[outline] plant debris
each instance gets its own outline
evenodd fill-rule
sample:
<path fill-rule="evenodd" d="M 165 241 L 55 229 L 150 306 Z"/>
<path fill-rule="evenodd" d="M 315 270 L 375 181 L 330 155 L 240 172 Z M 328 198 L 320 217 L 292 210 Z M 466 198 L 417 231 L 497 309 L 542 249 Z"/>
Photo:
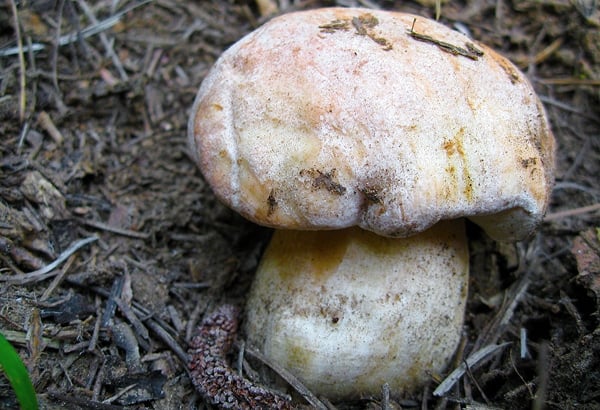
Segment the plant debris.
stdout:
<path fill-rule="evenodd" d="M 378 19 L 370 13 L 365 13 L 351 19 L 337 19 L 325 24 L 319 26 L 319 27 L 323 33 L 333 33 L 338 30 L 345 31 L 349 30 L 351 25 L 355 30 L 355 34 L 362 36 L 366 36 L 381 46 L 384 51 L 390 51 L 394 46 L 386 39 L 377 35 L 375 31 L 373 30 L 379 23 Z"/>
<path fill-rule="evenodd" d="M 477 48 L 470 42 L 466 44 L 466 49 L 459 46 L 454 45 L 444 41 L 438 40 L 428 35 L 418 33 L 414 31 L 414 27 L 417 19 L 415 18 L 412 25 L 410 30 L 408 32 L 411 37 L 419 41 L 430 43 L 436 45 L 443 51 L 450 53 L 450 54 L 463 56 L 476 61 L 485 53 Z"/>
<path fill-rule="evenodd" d="M 576 261 L 579 274 L 577 275 L 576 280 L 593 294 L 596 300 L 597 305 L 600 306 L 600 228 L 591 228 L 582 232 L 573 242 L 571 251 Z"/>
<path fill-rule="evenodd" d="M 335 168 L 328 171 L 323 171 L 315 169 L 302 169 L 300 172 L 300 176 L 308 178 L 312 180 L 312 184 L 313 188 L 318 189 L 325 189 L 331 193 L 339 196 L 344 195 L 347 189 L 337 181 L 336 176 L 337 172 Z"/>
<path fill-rule="evenodd" d="M 237 330 L 239 309 L 230 304 L 221 306 L 205 318 L 190 343 L 190 353 L 189 367 L 191 379 L 196 388 L 209 402 L 222 408 L 241 409 L 292 409 L 290 398 L 252 383 L 235 372 L 227 363 L 226 356 L 229 352 L 233 344 Z"/>

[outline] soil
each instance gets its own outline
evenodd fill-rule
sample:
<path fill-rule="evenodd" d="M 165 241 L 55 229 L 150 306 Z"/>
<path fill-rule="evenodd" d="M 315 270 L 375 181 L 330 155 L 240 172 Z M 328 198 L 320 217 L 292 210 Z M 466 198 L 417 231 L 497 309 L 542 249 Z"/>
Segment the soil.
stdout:
<path fill-rule="evenodd" d="M 270 231 L 243 220 L 218 202 L 191 159 L 186 140 L 186 125 L 193 98 L 204 76 L 224 49 L 268 19 L 264 5 L 279 13 L 337 4 L 371 6 L 435 17 L 435 1 L 306 1 L 162 0 L 134 2 L 41 0 L 19 2 L 8 0 L 0 3 L 0 331 L 19 351 L 30 372 L 42 408 L 122 408 L 141 409 L 212 408 L 193 387 L 186 369 L 186 352 L 195 328 L 206 314 L 226 302 L 242 305 Z M 432 374 L 430 384 L 417 392 L 366 397 L 359 401 L 325 404 L 342 409 L 410 408 L 600 409 L 600 91 L 600 10 L 596 1 L 550 1 L 470 0 L 442 2 L 440 20 L 495 48 L 524 70 L 544 103 L 558 144 L 556 182 L 548 214 L 535 238 L 516 244 L 495 243 L 471 226 L 471 283 L 463 343 L 451 370 L 485 346 L 502 345 L 469 368 L 442 399 L 431 393 L 448 374 Z M 16 400 L 6 379 L 0 375 L 0 409 L 16 408 Z M 293 394 L 297 407 L 307 406 L 291 386 L 278 382 L 277 388 Z M 260 383 L 272 386 L 273 370 L 268 378 L 257 376 Z M 268 368 L 254 357 L 249 367 Z M 238 334 L 236 347 L 241 345 L 245 335 Z"/>

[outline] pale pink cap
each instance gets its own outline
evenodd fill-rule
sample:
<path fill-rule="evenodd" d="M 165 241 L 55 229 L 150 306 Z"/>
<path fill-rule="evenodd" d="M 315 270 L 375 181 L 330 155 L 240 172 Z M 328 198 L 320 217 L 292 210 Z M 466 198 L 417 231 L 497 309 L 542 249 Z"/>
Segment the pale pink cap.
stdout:
<path fill-rule="evenodd" d="M 512 63 L 489 48 L 431 20 L 403 13 L 347 8 L 327 8 L 287 14 L 277 17 L 236 43 L 222 55 L 200 87 L 189 124 L 190 143 L 206 180 L 223 202 L 253 222 L 272 227 L 310 230 L 343 228 L 357 225 L 382 235 L 404 237 L 420 232 L 442 220 L 469 217 L 497 240 L 521 240 L 530 234 L 543 219 L 553 182 L 555 143 L 541 104 L 528 80 Z"/>

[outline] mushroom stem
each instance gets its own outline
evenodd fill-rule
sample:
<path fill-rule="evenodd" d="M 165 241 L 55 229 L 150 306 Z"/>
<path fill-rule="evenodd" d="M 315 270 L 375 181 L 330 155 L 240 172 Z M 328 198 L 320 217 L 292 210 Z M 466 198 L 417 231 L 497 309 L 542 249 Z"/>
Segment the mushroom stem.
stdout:
<path fill-rule="evenodd" d="M 393 393 L 410 391 L 427 380 L 431 373 L 442 371 L 455 350 L 460 338 L 468 285 L 468 251 L 463 220 L 441 222 L 421 234 L 402 239 L 382 237 L 355 227 L 336 231 L 276 231 L 262 259 L 248 300 L 245 327 L 249 342 L 300 378 L 314 393 L 324 395 L 333 400 L 379 393 L 383 384 L 388 383 Z"/>

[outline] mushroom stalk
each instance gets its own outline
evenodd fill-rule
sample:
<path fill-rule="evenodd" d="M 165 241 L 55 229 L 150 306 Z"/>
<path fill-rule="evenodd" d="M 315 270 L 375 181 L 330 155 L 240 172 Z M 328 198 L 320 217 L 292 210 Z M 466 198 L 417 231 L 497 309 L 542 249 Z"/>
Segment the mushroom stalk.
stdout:
<path fill-rule="evenodd" d="M 440 222 L 427 231 L 409 238 L 386 238 L 356 227 L 334 231 L 276 231 L 263 257 L 248 300 L 245 326 L 249 342 L 300 378 L 312 391 L 334 400 L 378 393 L 386 382 L 394 392 L 410 391 L 427 380 L 432 372 L 441 372 L 453 354 L 460 339 L 468 282 L 468 252 L 463 220 Z"/>

